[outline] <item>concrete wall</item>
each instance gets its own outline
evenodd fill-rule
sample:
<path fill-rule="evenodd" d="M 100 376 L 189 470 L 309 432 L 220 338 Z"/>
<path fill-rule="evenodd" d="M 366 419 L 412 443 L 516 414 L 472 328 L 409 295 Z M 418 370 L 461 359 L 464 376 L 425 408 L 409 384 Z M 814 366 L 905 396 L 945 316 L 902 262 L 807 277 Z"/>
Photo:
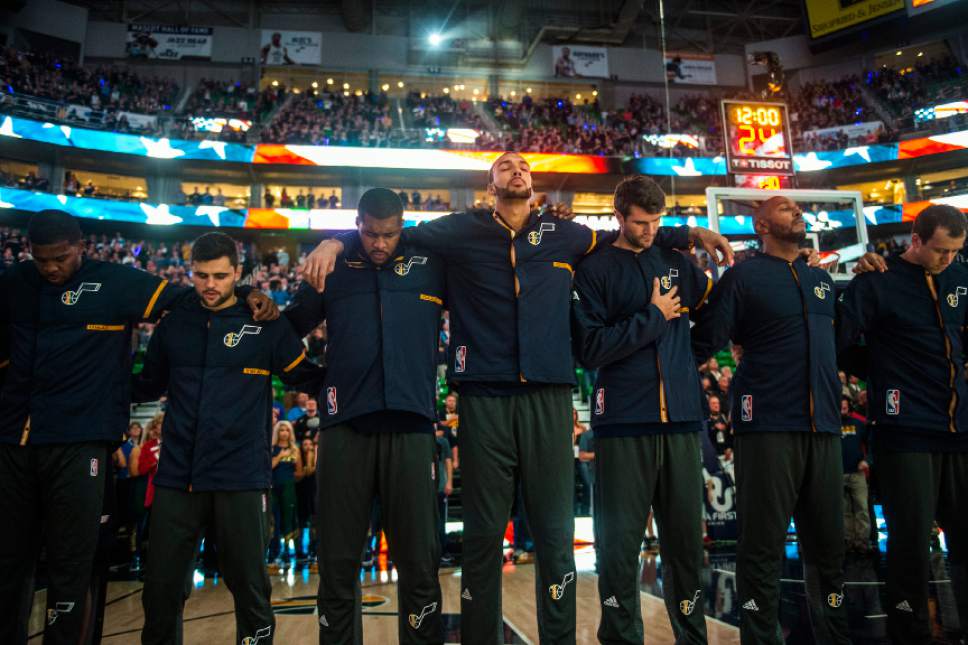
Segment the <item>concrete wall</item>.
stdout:
<path fill-rule="evenodd" d="M 12 35 L 15 29 L 24 29 L 81 44 L 81 54 L 83 51 L 88 21 L 88 9 L 55 0 L 31 0 L 21 11 L 13 13 L 0 11 L 0 30 L 8 34 L 8 41 L 12 41 Z"/>

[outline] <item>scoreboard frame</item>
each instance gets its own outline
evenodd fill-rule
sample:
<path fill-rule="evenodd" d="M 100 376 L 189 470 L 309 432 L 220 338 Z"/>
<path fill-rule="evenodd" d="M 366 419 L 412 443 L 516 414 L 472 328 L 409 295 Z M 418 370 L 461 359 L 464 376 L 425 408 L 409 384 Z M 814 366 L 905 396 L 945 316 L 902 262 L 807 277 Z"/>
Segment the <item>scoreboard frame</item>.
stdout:
<path fill-rule="evenodd" d="M 721 114 L 723 126 L 723 137 L 726 154 L 727 172 L 731 174 L 748 175 L 760 175 L 795 176 L 788 107 L 786 103 L 765 101 L 729 99 L 721 99 Z M 774 127 L 781 127 L 784 139 L 786 156 L 773 156 L 737 154 L 733 152 L 733 143 L 739 140 L 739 127 L 730 122 L 729 111 L 736 108 L 750 108 L 753 114 L 760 108 L 778 108 L 781 122 Z M 761 127 L 750 132 L 758 134 L 760 142 L 764 141 Z M 754 124 L 744 124 L 745 127 L 756 128 Z M 755 138 L 746 141 L 754 141 Z"/>

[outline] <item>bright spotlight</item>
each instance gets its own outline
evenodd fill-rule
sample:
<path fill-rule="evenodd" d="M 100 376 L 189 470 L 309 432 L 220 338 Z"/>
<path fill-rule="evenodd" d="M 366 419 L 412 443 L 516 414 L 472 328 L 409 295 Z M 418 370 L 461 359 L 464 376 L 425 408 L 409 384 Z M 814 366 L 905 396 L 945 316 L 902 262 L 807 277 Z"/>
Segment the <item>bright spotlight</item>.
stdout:
<path fill-rule="evenodd" d="M 436 47 L 440 45 L 442 41 L 442 36 L 438 33 L 432 33 L 428 38 L 429 44 L 434 47 Z"/>

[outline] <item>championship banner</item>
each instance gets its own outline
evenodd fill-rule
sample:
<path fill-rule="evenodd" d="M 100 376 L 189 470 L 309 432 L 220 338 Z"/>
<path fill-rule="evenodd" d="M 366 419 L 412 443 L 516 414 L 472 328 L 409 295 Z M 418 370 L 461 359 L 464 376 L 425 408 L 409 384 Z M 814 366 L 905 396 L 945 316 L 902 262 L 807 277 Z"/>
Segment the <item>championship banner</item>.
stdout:
<path fill-rule="evenodd" d="M 817 38 L 831 34 L 898 11 L 905 10 L 905 0 L 805 0 L 807 15 L 811 38 Z"/>
<path fill-rule="evenodd" d="M 708 85 L 717 85 L 715 58 L 711 55 L 707 55 L 691 53 L 667 52 L 664 59 L 664 63 L 667 77 L 670 83 Z"/>
<path fill-rule="evenodd" d="M 265 66 L 304 65 L 321 65 L 321 44 L 322 36 L 320 32 L 263 30 L 261 34 L 259 58 L 261 64 Z"/>
<path fill-rule="evenodd" d="M 553 70 L 556 77 L 574 78 L 589 77 L 609 78 L 607 49 L 603 47 L 593 47 L 569 45 L 552 47 L 554 65 Z"/>
<path fill-rule="evenodd" d="M 128 58 L 140 58 L 170 60 L 195 59 L 211 59 L 213 32 L 212 27 L 128 24 L 126 52 Z"/>

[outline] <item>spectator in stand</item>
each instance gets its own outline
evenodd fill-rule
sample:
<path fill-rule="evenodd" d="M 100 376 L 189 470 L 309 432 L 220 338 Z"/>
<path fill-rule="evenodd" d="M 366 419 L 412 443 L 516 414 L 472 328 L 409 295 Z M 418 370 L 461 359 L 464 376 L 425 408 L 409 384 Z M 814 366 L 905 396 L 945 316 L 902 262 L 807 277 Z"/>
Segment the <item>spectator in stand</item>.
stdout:
<path fill-rule="evenodd" d="M 733 440 L 732 430 L 728 419 L 722 410 L 722 405 L 720 396 L 713 394 L 708 397 L 709 416 L 706 421 L 706 427 L 711 442 L 716 451 L 717 456 L 731 459 Z"/>
<path fill-rule="evenodd" d="M 868 507 L 868 478 L 870 470 L 866 457 L 868 450 L 868 436 L 866 424 L 859 421 L 851 415 L 850 401 L 844 397 L 841 401 L 842 437 L 842 452 L 844 479 L 844 531 L 847 550 L 866 554 L 870 549 L 870 515 Z"/>
<path fill-rule="evenodd" d="M 340 201 L 335 192 L 336 191 L 332 191 L 328 199 L 328 208 L 335 209 L 339 207 Z"/>
<path fill-rule="evenodd" d="M 308 394 L 304 392 L 299 392 L 296 396 L 295 404 L 287 413 L 286 420 L 290 422 L 294 422 L 306 415 L 307 411 L 308 402 L 310 398 Z"/>
<path fill-rule="evenodd" d="M 292 424 L 287 421 L 279 421 L 273 429 L 272 456 L 273 481 L 272 486 L 272 505 L 274 521 L 274 532 L 269 548 L 269 560 L 272 564 L 281 554 L 284 560 L 288 552 L 288 543 L 295 537 L 296 527 L 296 497 L 295 486 L 297 478 L 302 476 L 302 459 L 299 447 L 295 443 Z"/>
<path fill-rule="evenodd" d="M 145 542 L 149 539 L 147 533 L 150 511 L 154 495 L 153 477 L 157 470 L 161 447 L 162 437 L 161 437 L 164 415 L 159 413 L 148 424 L 144 433 L 145 441 L 132 449 L 128 464 L 129 474 L 132 479 L 131 490 L 132 513 L 136 528 L 134 550 L 130 567 L 132 572 L 140 571 L 145 552 Z"/>
<path fill-rule="evenodd" d="M 297 505 L 296 514 L 296 538 L 295 542 L 297 559 L 301 560 L 306 559 L 314 560 L 316 555 L 315 527 L 316 501 L 316 452 L 315 433 L 311 436 L 306 436 L 300 442 L 302 469 L 295 485 Z M 309 549 L 304 548 L 303 531 L 308 528 L 309 534 Z"/>
<path fill-rule="evenodd" d="M 296 441 L 301 443 L 307 439 L 313 440 L 319 431 L 320 419 L 318 413 L 318 401 L 314 398 L 308 396 L 305 406 L 305 413 L 293 422 L 293 425 Z"/>
<path fill-rule="evenodd" d="M 129 464 L 133 449 L 140 444 L 144 430 L 139 422 L 131 422 L 126 433 L 126 439 L 113 455 L 113 461 L 116 479 L 116 505 L 117 523 L 126 533 L 133 562 L 138 552 L 136 519 L 143 514 L 135 512 L 134 505 L 135 493 L 133 486 L 136 482 L 136 478 L 131 476 Z"/>
<path fill-rule="evenodd" d="M 266 188 L 263 195 L 263 206 L 266 208 L 273 208 L 275 201 L 275 197 L 268 188 Z"/>
<path fill-rule="evenodd" d="M 438 529 L 441 557 L 440 566 L 451 566 L 454 558 L 448 553 L 446 528 L 448 505 L 448 499 L 453 491 L 453 483 L 454 467 L 451 444 L 439 423 L 435 430 L 435 473 L 437 480 L 438 518 Z"/>

